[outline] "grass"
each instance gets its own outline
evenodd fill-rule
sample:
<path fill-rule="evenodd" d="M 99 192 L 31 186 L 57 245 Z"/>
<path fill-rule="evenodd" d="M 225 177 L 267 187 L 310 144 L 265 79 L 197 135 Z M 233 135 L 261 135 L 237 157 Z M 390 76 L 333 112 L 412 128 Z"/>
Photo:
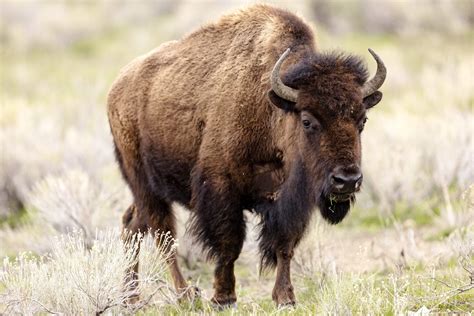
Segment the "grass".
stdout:
<path fill-rule="evenodd" d="M 469 276 L 448 267 L 444 267 L 427 275 L 411 269 L 397 273 L 340 273 L 333 275 L 320 273 L 312 276 L 297 276 L 294 281 L 298 303 L 295 307 L 281 309 L 279 314 L 303 315 L 352 314 L 369 314 L 398 315 L 409 310 L 416 311 L 425 306 L 430 306 L 430 312 L 449 311 L 459 313 L 465 313 L 471 311 L 474 307 L 474 289 L 458 294 L 452 293 L 453 288 L 469 284 Z M 261 288 L 268 288 L 270 280 L 262 280 L 250 290 L 238 287 L 238 293 L 239 301 L 237 309 L 232 308 L 219 313 L 220 315 L 247 314 L 270 314 L 276 311 L 274 303 L 268 298 L 261 298 L 263 294 Z M 143 310 L 142 315 L 151 315 L 160 312 L 171 315 L 194 314 L 217 314 L 216 309 L 206 300 L 201 300 L 195 304 L 186 303 L 178 305 L 171 305 L 159 310 L 152 308 Z M 461 278 L 453 282 L 457 277 Z"/>
<path fill-rule="evenodd" d="M 391 227 L 396 223 L 403 223 L 410 222 L 417 226 L 428 226 L 432 224 L 438 215 L 440 215 L 440 208 L 443 201 L 439 201 L 439 197 L 435 195 L 414 205 L 406 201 L 402 201 L 395 203 L 392 210 L 388 216 L 384 216 L 378 211 L 377 207 L 367 208 L 357 202 L 355 206 L 351 211 L 351 216 L 341 224 L 341 226 L 351 228 L 359 227 L 373 231 Z"/>
<path fill-rule="evenodd" d="M 174 248 L 174 240 L 167 235 L 156 235 L 154 239 L 163 241 L 162 251 L 153 251 L 155 240 L 145 239 L 141 236 L 136 236 L 130 242 L 128 248 L 124 249 L 118 230 L 111 230 L 104 232 L 98 232 L 93 240 L 89 240 L 79 231 L 53 239 L 51 252 L 46 255 L 40 257 L 25 253 L 20 254 L 15 260 L 4 259 L 0 276 L 0 284 L 5 290 L 0 297 L 0 306 L 4 307 L 3 313 L 55 313 L 75 314 L 79 311 L 89 314 L 100 314 L 110 311 L 114 313 L 121 310 L 131 312 L 135 310 L 123 306 L 127 297 L 135 293 L 134 289 L 127 291 L 129 284 L 124 282 L 125 271 L 134 265 L 137 259 L 135 255 L 137 247 L 141 247 L 140 258 L 141 265 L 140 284 L 140 291 L 142 296 L 156 299 L 155 304 L 159 302 L 161 295 L 169 290 L 164 278 L 166 262 Z M 153 289 L 165 283 L 164 291 L 158 293 Z M 170 250 L 165 250 L 168 245 Z"/>
<path fill-rule="evenodd" d="M 23 208 L 18 211 L 11 214 L 7 214 L 6 216 L 2 217 L 0 217 L 0 228 L 3 226 L 7 226 L 11 228 L 16 228 L 26 224 L 30 221 L 30 217 L 27 211 Z"/>

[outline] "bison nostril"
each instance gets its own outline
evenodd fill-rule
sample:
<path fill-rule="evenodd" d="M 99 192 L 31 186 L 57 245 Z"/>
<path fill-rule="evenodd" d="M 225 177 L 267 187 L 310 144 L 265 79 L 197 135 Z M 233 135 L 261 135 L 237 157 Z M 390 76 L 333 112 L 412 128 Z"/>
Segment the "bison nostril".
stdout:
<path fill-rule="evenodd" d="M 336 175 L 333 175 L 332 178 L 333 183 L 336 185 L 343 185 L 346 181 L 346 179 L 344 177 Z"/>
<path fill-rule="evenodd" d="M 352 191 L 356 190 L 360 187 L 362 180 L 362 175 L 361 173 L 349 174 L 338 173 L 336 174 L 331 175 L 331 182 L 334 188 L 339 191 Z"/>

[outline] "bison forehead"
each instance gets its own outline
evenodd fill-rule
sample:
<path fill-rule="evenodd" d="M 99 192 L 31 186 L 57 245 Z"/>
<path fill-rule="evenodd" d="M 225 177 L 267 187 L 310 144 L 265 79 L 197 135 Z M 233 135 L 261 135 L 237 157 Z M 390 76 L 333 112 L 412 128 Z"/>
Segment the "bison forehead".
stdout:
<path fill-rule="evenodd" d="M 362 97 L 357 87 L 354 89 L 345 85 L 335 85 L 333 84 L 329 87 L 315 87 L 312 89 L 305 91 L 303 90 L 300 100 L 302 108 L 316 114 L 318 117 L 342 117 L 358 119 L 365 111 L 362 102 Z"/>
<path fill-rule="evenodd" d="M 362 105 L 362 98 L 360 93 L 358 89 L 351 90 L 347 90 L 347 87 L 343 87 L 340 89 L 333 89 L 330 94 L 326 94 L 322 93 L 313 94 L 313 98 L 318 106 L 325 110 L 329 111 L 330 113 L 342 115 L 347 114 L 352 114 L 357 115 L 365 109 Z"/>
<path fill-rule="evenodd" d="M 320 54 L 318 53 L 303 60 L 289 69 L 283 79 L 284 83 L 291 87 L 298 89 L 300 93 L 302 106 L 307 107 L 320 107 L 335 114 L 349 114 L 362 111 L 362 99 L 361 88 L 368 78 L 368 72 L 366 67 L 360 58 L 350 55 L 345 55 L 337 53 L 332 53 Z"/>
<path fill-rule="evenodd" d="M 283 81 L 288 85 L 297 88 L 302 88 L 306 86 L 312 86 L 322 79 L 326 79 L 330 83 L 332 79 L 334 84 L 341 83 L 347 83 L 351 81 L 361 86 L 368 80 L 368 70 L 361 58 L 351 55 L 344 55 L 340 53 L 327 53 L 323 54 L 317 53 L 303 59 L 291 67 L 285 75 Z"/>

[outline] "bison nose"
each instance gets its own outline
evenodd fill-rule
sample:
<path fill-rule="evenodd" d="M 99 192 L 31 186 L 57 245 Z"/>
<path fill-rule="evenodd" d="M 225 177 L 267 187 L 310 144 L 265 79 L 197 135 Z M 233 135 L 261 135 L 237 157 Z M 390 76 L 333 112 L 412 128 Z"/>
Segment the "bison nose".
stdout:
<path fill-rule="evenodd" d="M 331 175 L 330 180 L 334 191 L 338 193 L 351 193 L 359 189 L 360 185 L 361 185 L 363 176 L 359 169 L 355 170 L 353 169 L 349 172 L 345 171 L 342 169 L 338 170 Z"/>

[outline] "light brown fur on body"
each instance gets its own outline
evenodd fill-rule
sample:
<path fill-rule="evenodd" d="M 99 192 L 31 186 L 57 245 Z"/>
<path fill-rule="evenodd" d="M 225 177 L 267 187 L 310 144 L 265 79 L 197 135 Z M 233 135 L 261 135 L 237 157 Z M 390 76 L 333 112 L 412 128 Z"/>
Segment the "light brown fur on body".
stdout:
<path fill-rule="evenodd" d="M 289 272 L 293 250 L 301 238 L 313 208 L 320 204 L 322 215 L 333 223 L 339 222 L 347 212 L 349 201 L 334 214 L 325 211 L 322 199 L 327 190 L 323 184 L 335 164 L 360 165 L 360 141 L 358 123 L 368 107 L 361 95 L 360 88 L 367 78 L 366 71 L 357 59 L 337 55 L 319 56 L 316 50 L 312 32 L 302 20 L 289 12 L 265 5 L 256 5 L 222 18 L 217 22 L 203 27 L 180 40 L 166 43 L 149 53 L 136 59 L 123 69 L 108 95 L 108 114 L 120 168 L 134 195 L 134 203 L 124 217 L 124 228 L 133 232 L 149 229 L 175 232 L 174 218 L 170 205 L 176 201 L 193 210 L 192 230 L 216 263 L 213 302 L 220 305 L 231 304 L 236 301 L 233 265 L 241 250 L 245 234 L 244 209 L 255 209 L 262 217 L 261 249 L 264 265 L 277 265 L 277 276 L 273 296 L 276 304 L 293 304 L 295 300 Z M 301 91 L 297 103 L 289 103 L 271 94 L 272 86 L 269 79 L 273 66 L 287 47 L 292 49 L 282 68 L 283 80 Z M 302 128 L 302 115 L 314 115 L 321 119 L 321 132 L 312 136 Z M 184 292 L 186 285 L 174 258 L 171 265 L 173 277 L 178 291 Z M 307 60 L 299 74 L 296 66 Z"/>
<path fill-rule="evenodd" d="M 139 161 L 139 146 L 153 146 L 155 142 L 173 157 L 181 157 L 192 165 L 196 162 L 200 147 L 213 142 L 206 156 L 213 156 L 232 164 L 251 159 L 255 161 L 267 161 L 274 153 L 270 128 L 261 123 L 274 123 L 271 117 L 274 110 L 266 99 L 266 94 L 270 88 L 268 79 L 270 70 L 281 53 L 295 41 L 286 20 L 281 20 L 279 9 L 266 6 L 255 6 L 250 9 L 225 17 L 216 23 L 204 27 L 181 40 L 163 44 L 157 49 L 135 60 L 124 69 L 109 94 L 108 109 L 112 132 L 118 148 L 126 161 Z M 243 137 L 251 139 L 255 146 L 245 145 L 245 150 L 241 148 Z M 308 40 L 305 45 L 309 51 L 313 51 L 313 42 Z M 284 35 L 274 30 L 285 30 Z M 220 146 L 214 146 L 215 141 L 221 142 Z M 296 53 L 292 58 L 298 60 Z M 250 146 L 254 152 L 247 151 Z"/>

